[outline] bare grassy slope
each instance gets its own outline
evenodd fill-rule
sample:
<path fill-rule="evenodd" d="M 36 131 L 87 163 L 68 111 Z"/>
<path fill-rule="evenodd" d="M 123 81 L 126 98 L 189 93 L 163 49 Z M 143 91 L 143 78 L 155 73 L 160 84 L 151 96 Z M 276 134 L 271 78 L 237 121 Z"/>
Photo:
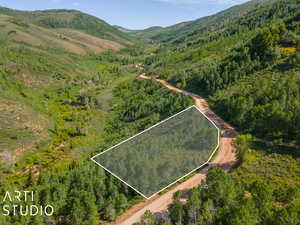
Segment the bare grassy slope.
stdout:
<path fill-rule="evenodd" d="M 13 10 L 5 8 L 0 8 L 0 14 L 9 15 L 32 24 L 52 29 L 60 28 L 64 28 L 78 30 L 83 32 L 106 40 L 110 40 L 118 43 L 124 45 L 129 45 L 134 42 L 134 38 L 131 37 L 106 23 L 106 22 L 100 19 L 90 15 L 74 10 L 56 10 L 34 11 L 23 11 Z"/>
<path fill-rule="evenodd" d="M 118 50 L 124 46 L 116 42 L 107 40 L 94 36 L 86 34 L 81 31 L 69 29 L 50 29 L 32 24 L 28 23 L 16 18 L 0 14 L 0 36 L 7 39 L 17 41 L 15 42 L 28 44 L 34 46 L 45 46 L 55 48 L 61 48 L 76 54 L 99 53 L 105 49 Z"/>

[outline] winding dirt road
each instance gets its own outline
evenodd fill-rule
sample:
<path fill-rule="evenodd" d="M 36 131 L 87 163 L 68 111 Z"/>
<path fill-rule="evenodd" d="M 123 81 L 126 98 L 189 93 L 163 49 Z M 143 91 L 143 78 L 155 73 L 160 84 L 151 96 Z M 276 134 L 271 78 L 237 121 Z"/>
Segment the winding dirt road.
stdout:
<path fill-rule="evenodd" d="M 144 213 L 148 210 L 158 215 L 165 214 L 168 208 L 168 205 L 172 203 L 173 195 L 177 190 L 185 191 L 199 185 L 205 179 L 208 169 L 213 165 L 217 165 L 227 171 L 231 169 L 235 161 L 235 157 L 234 148 L 232 142 L 234 138 L 238 134 L 233 128 L 214 113 L 209 107 L 206 101 L 200 96 L 193 93 L 182 90 L 175 87 L 163 80 L 155 79 L 156 81 L 160 83 L 167 88 L 176 92 L 181 93 L 185 95 L 190 96 L 195 100 L 195 105 L 209 118 L 220 128 L 221 134 L 219 150 L 217 154 L 209 165 L 202 169 L 201 171 L 182 183 L 176 186 L 165 193 L 161 195 L 158 195 L 149 200 L 146 200 L 134 206 L 122 215 L 116 219 L 116 221 L 109 223 L 104 224 L 107 225 L 131 225 L 139 222 Z M 144 74 L 139 75 L 139 79 L 152 79 Z"/>

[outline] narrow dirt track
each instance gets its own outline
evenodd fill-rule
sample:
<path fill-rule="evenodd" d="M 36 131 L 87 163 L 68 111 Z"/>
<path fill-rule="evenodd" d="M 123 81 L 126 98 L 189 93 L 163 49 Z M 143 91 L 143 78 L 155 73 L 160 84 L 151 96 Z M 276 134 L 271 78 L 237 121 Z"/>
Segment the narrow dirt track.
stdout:
<path fill-rule="evenodd" d="M 155 80 L 160 83 L 167 88 L 176 92 L 181 93 L 185 95 L 190 96 L 195 100 L 195 105 L 209 118 L 220 128 L 221 134 L 219 150 L 217 154 L 209 165 L 201 170 L 201 171 L 182 183 L 171 189 L 162 195 L 158 195 L 149 200 L 146 200 L 132 207 L 115 221 L 110 223 L 106 223 L 105 225 L 131 225 L 139 222 L 144 213 L 148 210 L 158 215 L 166 213 L 168 205 L 172 203 L 173 195 L 177 190 L 185 191 L 199 185 L 205 179 L 208 168 L 213 165 L 217 165 L 227 171 L 231 169 L 235 161 L 235 157 L 234 148 L 232 142 L 237 133 L 233 128 L 214 113 L 209 107 L 206 101 L 200 96 L 193 93 L 182 90 L 177 88 L 162 80 L 156 79 Z M 152 79 L 145 75 L 146 74 L 142 74 L 138 77 L 141 79 Z"/>

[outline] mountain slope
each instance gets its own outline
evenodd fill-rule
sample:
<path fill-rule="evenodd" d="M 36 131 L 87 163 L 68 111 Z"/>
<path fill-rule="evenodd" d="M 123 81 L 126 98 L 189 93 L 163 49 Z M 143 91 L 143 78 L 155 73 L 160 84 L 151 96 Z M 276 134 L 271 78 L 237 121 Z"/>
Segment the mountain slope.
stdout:
<path fill-rule="evenodd" d="M 75 10 L 56 10 L 34 11 L 25 11 L 13 10 L 5 8 L 0 8 L 0 14 L 4 14 L 10 16 L 20 19 L 28 23 L 31 23 L 48 28 L 66 28 L 79 30 L 91 35 L 104 39 L 114 41 L 120 44 L 125 45 L 129 45 L 133 43 L 133 38 L 120 31 L 106 23 L 106 22 L 95 17 Z"/>
<path fill-rule="evenodd" d="M 56 142 L 59 138 L 61 143 L 66 141 L 57 136 L 62 131 L 65 137 L 75 137 L 80 129 L 80 118 L 68 120 L 65 124 L 61 116 L 67 111 L 77 117 L 84 112 L 82 106 L 78 101 L 81 95 L 88 96 L 93 92 L 94 100 L 89 96 L 90 101 L 97 101 L 94 93 L 106 88 L 122 76 L 128 75 L 129 69 L 125 67 L 135 61 L 125 50 L 116 54 L 108 50 L 120 50 L 125 48 L 131 38 L 111 27 L 103 21 L 85 14 L 75 11 L 58 10 L 33 12 L 17 11 L 4 8 L 0 8 L 0 85 L 1 89 L 0 96 L 0 109 L 1 113 L 0 132 L 0 161 L 6 163 L 3 168 L 9 168 L 17 161 L 24 171 L 22 164 L 24 154 L 45 154 L 35 149 L 40 149 L 39 142 L 51 149 L 59 149 Z M 50 24 L 42 25 L 45 18 L 55 18 L 61 22 L 56 28 L 51 28 Z M 68 93 L 68 100 L 78 107 L 69 107 L 71 103 L 60 103 L 65 98 L 63 93 Z M 89 34 L 89 30 L 93 28 L 96 30 L 95 34 Z M 111 38 L 122 42 L 122 44 L 116 41 L 105 39 L 100 37 Z M 55 128 L 59 124 L 63 124 L 64 128 Z M 86 30 L 78 29 L 86 24 Z M 29 164 L 26 158 L 24 165 Z M 88 81 L 90 86 L 86 87 Z M 101 56 L 97 55 L 102 52 Z"/>
<path fill-rule="evenodd" d="M 148 39 L 153 37 L 154 40 L 155 38 L 154 39 L 154 34 L 155 34 L 161 31 L 162 32 L 164 32 L 164 28 L 159 26 L 155 26 L 142 30 L 138 30 L 130 31 L 129 33 L 137 37 L 145 39 Z"/>
<path fill-rule="evenodd" d="M 187 201 L 181 200 L 186 196 L 186 192 L 179 192 L 174 195 L 173 203 L 168 206 L 168 218 L 155 217 L 156 209 L 152 215 L 148 210 L 144 215 L 141 223 L 162 224 L 194 224 L 226 224 L 230 225 L 245 224 L 254 225 L 270 224 L 279 225 L 298 224 L 300 220 L 300 180 L 298 175 L 300 170 L 300 25 L 300 0 L 282 0 L 277 1 L 258 1 L 235 7 L 210 17 L 187 23 L 168 28 L 150 37 L 158 42 L 152 45 L 153 51 L 144 61 L 145 68 L 149 76 L 168 81 L 178 88 L 205 96 L 213 110 L 221 117 L 237 129 L 241 135 L 235 141 L 237 157 L 236 167 L 229 175 L 216 168 L 209 171 L 205 182 L 199 187 L 190 190 Z M 241 8 L 248 9 L 238 16 L 238 11 L 232 11 Z"/>
<path fill-rule="evenodd" d="M 239 91 L 233 96 L 225 91 L 230 89 L 233 85 L 242 86 L 243 80 L 253 76 L 263 80 L 262 74 L 279 74 L 271 77 L 277 80 L 278 86 L 281 78 L 297 86 L 298 72 L 298 56 L 300 40 L 299 33 L 299 25 L 300 3 L 296 0 L 287 0 L 283 1 L 277 1 L 261 6 L 267 2 L 260 3 L 254 8 L 235 21 L 206 35 L 205 31 L 195 34 L 193 44 L 190 36 L 170 42 L 164 45 L 160 45 L 153 55 L 146 58 L 145 63 L 147 70 L 162 77 L 172 83 L 193 91 L 198 92 L 212 98 L 218 96 L 214 101 L 223 117 L 246 129 L 246 122 L 248 117 L 255 118 L 251 123 L 260 123 L 269 120 L 266 110 L 264 119 L 258 120 L 254 111 L 263 109 L 269 105 L 263 99 L 263 108 L 256 109 L 256 104 L 261 104 L 262 96 L 249 98 L 254 101 L 253 109 L 244 109 L 240 113 L 241 107 L 250 108 L 250 104 L 242 106 L 247 100 L 236 96 Z M 288 114 L 289 122 L 279 129 L 272 127 L 270 120 L 268 137 L 289 139 L 296 140 L 297 129 L 293 120 L 297 118 L 297 110 L 289 108 L 289 112 L 293 111 L 292 119 Z M 259 128 L 259 124 L 253 124 L 256 128 L 250 126 L 247 130 L 262 135 L 266 134 L 266 130 Z M 279 116 L 277 109 L 285 115 L 288 108 L 274 109 L 274 117 Z M 215 25 L 204 28 L 208 30 L 215 30 Z M 222 13 L 231 16 L 232 8 L 228 11 Z M 275 96 L 276 101 L 286 101 Z M 224 94 L 217 95 L 220 90 Z M 296 94 L 294 100 L 298 101 Z M 296 105 L 291 102 L 287 104 Z M 261 112 L 260 117 L 264 115 Z M 232 106 L 231 110 L 227 109 Z M 237 113 L 236 117 L 232 116 Z"/>
<path fill-rule="evenodd" d="M 278 0 L 252 0 L 241 5 L 237 5 L 211 16 L 204 17 L 193 21 L 185 22 L 180 23 L 166 28 L 154 27 L 155 29 L 150 28 L 142 31 L 137 32 L 137 35 L 146 38 L 153 40 L 164 42 L 173 42 L 177 40 L 185 41 L 191 40 L 195 38 L 200 34 L 206 34 L 220 30 L 224 28 L 228 28 L 229 25 L 236 22 L 241 18 L 251 11 L 255 10 L 259 11 L 259 8 L 264 7 L 268 7 L 272 8 L 272 5 Z"/>
<path fill-rule="evenodd" d="M 95 53 L 99 53 L 106 49 L 117 50 L 123 48 L 124 46 L 114 41 L 107 40 L 91 35 L 85 33 L 81 31 L 72 29 L 51 29 L 28 23 L 14 17 L 3 15 L 0 14 L 0 24 L 1 28 L 0 33 L 2 39 L 6 39 L 14 41 L 19 44 L 24 43 L 29 45 L 38 47 L 39 46 L 49 47 L 68 51 L 77 54 Z"/>

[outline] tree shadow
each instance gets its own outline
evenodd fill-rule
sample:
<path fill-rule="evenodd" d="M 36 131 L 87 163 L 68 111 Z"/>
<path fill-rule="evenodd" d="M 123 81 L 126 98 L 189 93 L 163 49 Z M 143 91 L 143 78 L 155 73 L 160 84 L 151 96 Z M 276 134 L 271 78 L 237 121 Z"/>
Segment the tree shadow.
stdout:
<path fill-rule="evenodd" d="M 275 65 L 272 69 L 273 70 L 276 72 L 280 72 L 283 73 L 294 68 L 295 67 L 286 60 L 285 61 L 285 62 Z"/>
<path fill-rule="evenodd" d="M 268 154 L 272 154 L 289 155 L 293 157 L 293 158 L 297 158 L 300 157 L 300 149 L 295 146 L 290 146 L 282 144 L 274 144 L 273 142 L 269 142 L 262 140 L 256 140 L 252 142 L 251 148 L 258 151 L 262 151 Z"/>
<path fill-rule="evenodd" d="M 234 161 L 226 163 L 218 164 L 220 163 L 210 163 L 210 166 L 213 167 L 218 167 L 224 170 L 225 171 L 229 171 L 233 169 L 236 162 Z"/>
<path fill-rule="evenodd" d="M 164 222 L 169 221 L 169 215 L 167 210 L 163 211 L 154 213 L 154 215 L 156 219 L 156 221 L 159 221 Z"/>

